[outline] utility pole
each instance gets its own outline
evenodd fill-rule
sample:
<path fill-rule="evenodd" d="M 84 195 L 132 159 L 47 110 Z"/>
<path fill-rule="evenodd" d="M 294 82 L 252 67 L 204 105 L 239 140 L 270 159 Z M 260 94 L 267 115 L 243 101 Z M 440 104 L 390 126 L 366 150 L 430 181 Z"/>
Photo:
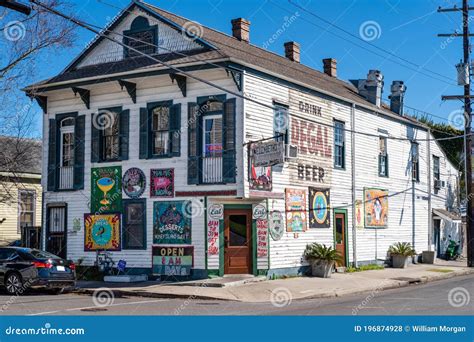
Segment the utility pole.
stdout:
<path fill-rule="evenodd" d="M 469 37 L 471 36 L 469 32 L 469 11 L 474 9 L 468 5 L 468 0 L 463 0 L 462 8 L 455 7 L 447 9 L 438 8 L 438 12 L 445 12 L 462 11 L 462 22 L 463 30 L 462 34 L 463 42 L 463 59 L 462 68 L 464 75 L 464 81 L 462 81 L 458 71 L 458 84 L 464 85 L 464 95 L 460 96 L 442 96 L 443 100 L 459 99 L 464 100 L 464 108 L 465 126 L 464 130 L 465 136 L 465 166 L 467 197 L 466 224 L 467 228 L 467 255 L 469 267 L 474 267 L 474 242 L 473 205 L 471 193 L 472 189 L 472 166 L 471 162 L 472 156 L 471 119 L 471 104 L 470 83 L 471 79 L 470 68 L 470 48 Z M 451 37 L 458 37 L 459 33 L 456 31 Z M 447 35 L 440 34 L 442 37 Z"/>
<path fill-rule="evenodd" d="M 3 7 L 8 8 L 26 15 L 28 16 L 31 12 L 31 7 L 27 5 L 22 4 L 16 1 L 10 0 L 0 0 L 0 7 Z"/>

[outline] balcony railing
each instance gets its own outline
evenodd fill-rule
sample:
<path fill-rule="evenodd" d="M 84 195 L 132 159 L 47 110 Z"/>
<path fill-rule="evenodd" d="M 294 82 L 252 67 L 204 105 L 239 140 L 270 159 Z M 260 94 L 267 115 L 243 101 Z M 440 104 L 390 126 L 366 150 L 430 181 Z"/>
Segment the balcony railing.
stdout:
<path fill-rule="evenodd" d="M 223 171 L 222 156 L 214 156 L 212 157 L 202 157 L 202 182 L 205 184 L 223 183 Z"/>
<path fill-rule="evenodd" d="M 74 188 L 74 167 L 70 166 L 66 167 L 60 167 L 59 178 L 59 190 L 70 190 Z"/>

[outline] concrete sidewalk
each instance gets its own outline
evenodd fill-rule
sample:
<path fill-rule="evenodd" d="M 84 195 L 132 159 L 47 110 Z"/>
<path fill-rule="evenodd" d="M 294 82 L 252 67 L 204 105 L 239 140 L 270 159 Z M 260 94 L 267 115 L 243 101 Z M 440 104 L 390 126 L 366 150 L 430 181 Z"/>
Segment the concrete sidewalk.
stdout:
<path fill-rule="evenodd" d="M 149 281 L 149 282 L 130 284 L 115 284 L 100 282 L 78 282 L 78 288 L 77 292 L 91 294 L 98 288 L 109 288 L 118 296 L 139 296 L 161 298 L 207 299 L 216 300 L 230 300 L 246 302 L 256 302 L 283 301 L 288 298 L 292 300 L 314 298 L 338 297 L 351 294 L 379 292 L 383 290 L 407 286 L 411 284 L 422 283 L 470 274 L 474 274 L 474 270 L 460 263 L 444 263 L 435 265 L 417 264 L 404 269 L 387 268 L 383 270 L 376 270 L 342 274 L 334 273 L 331 278 L 327 279 L 307 277 L 303 277 L 245 283 L 233 286 L 218 287 L 206 284 L 207 281 L 203 281 L 197 287 L 195 282 L 190 286 L 182 283 L 178 284 L 162 283 Z"/>

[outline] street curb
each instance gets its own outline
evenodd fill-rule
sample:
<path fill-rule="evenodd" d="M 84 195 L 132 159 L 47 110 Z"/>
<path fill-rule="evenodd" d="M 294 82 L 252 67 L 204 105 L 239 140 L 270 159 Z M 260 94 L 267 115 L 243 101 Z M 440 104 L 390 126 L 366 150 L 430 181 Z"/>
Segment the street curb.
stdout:
<path fill-rule="evenodd" d="M 338 298 L 351 295 L 356 295 L 374 292 L 378 293 L 382 291 L 407 287 L 411 285 L 415 285 L 424 284 L 441 280 L 473 274 L 474 274 L 474 270 L 465 270 L 454 273 L 444 273 L 431 276 L 424 276 L 416 278 L 410 278 L 410 280 L 399 280 L 387 278 L 381 281 L 387 281 L 398 282 L 381 286 L 353 291 L 344 291 L 325 293 L 315 295 L 311 295 L 294 299 L 295 301 L 311 299 L 330 298 Z M 235 298 L 222 298 L 211 296 L 192 294 L 177 294 L 161 293 L 142 291 L 132 291 L 116 289 L 110 289 L 114 294 L 118 298 L 122 296 L 131 296 L 149 298 L 174 299 L 203 300 L 236 301 L 234 302 L 253 303 L 266 303 L 271 301 L 247 301 Z M 79 294 L 92 295 L 97 289 L 77 289 L 72 292 Z"/>

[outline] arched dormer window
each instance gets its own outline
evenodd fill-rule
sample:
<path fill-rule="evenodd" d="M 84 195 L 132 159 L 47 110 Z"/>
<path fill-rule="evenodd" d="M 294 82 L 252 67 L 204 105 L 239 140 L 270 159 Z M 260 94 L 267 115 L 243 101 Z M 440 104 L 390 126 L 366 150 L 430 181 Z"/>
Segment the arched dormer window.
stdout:
<path fill-rule="evenodd" d="M 134 49 L 140 51 L 138 52 L 133 50 L 129 48 L 124 48 L 124 54 L 125 58 L 143 56 L 143 54 L 155 54 L 157 50 L 157 26 L 150 26 L 148 19 L 142 16 L 137 16 L 133 21 L 131 25 L 129 30 L 123 32 L 124 37 L 123 40 L 124 44 Z"/>

